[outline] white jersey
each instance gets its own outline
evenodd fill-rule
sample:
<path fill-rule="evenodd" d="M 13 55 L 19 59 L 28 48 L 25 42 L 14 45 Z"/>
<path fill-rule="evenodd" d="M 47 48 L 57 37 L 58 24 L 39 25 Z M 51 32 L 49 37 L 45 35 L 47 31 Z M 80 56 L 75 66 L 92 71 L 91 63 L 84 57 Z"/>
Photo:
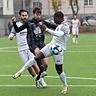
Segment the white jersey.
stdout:
<path fill-rule="evenodd" d="M 46 45 L 46 46 L 41 49 L 41 52 L 45 55 L 43 56 L 48 57 L 52 55 L 54 59 L 56 65 L 57 64 L 63 64 L 63 59 L 64 57 L 63 56 L 65 52 L 66 48 L 66 46 L 69 35 L 70 30 L 69 27 L 68 23 L 65 21 L 61 24 L 59 25 L 58 26 L 55 31 L 52 30 L 48 28 L 45 30 L 47 31 L 51 34 L 53 35 L 52 41 Z M 63 48 L 62 52 L 61 52 L 57 55 L 53 55 L 52 51 L 51 50 L 52 45 L 56 43 L 57 45 L 57 43 L 62 46 L 62 50 Z"/>
<path fill-rule="evenodd" d="M 79 22 L 80 24 L 79 19 L 74 20 L 76 19 L 72 19 L 72 28 L 78 28 Z"/>
<path fill-rule="evenodd" d="M 27 42 L 26 36 L 27 34 L 27 29 L 25 29 L 21 31 L 18 33 L 15 32 L 14 27 L 13 27 L 11 31 L 12 34 L 13 32 L 16 36 L 17 43 L 18 51 L 25 50 L 25 49 L 29 49 Z M 19 27 L 23 24 L 21 22 L 17 22 L 17 26 Z"/>
<path fill-rule="evenodd" d="M 60 31 L 64 32 L 64 35 L 59 37 L 57 36 L 53 36 L 52 41 L 50 42 L 55 43 L 57 43 L 61 45 L 64 50 L 66 50 L 66 45 L 68 38 L 70 30 L 68 23 L 65 21 L 57 27 L 55 31 L 59 32 Z"/>
<path fill-rule="evenodd" d="M 79 23 L 80 25 L 79 19 L 74 20 L 76 19 L 72 19 L 72 34 L 74 35 L 78 35 L 79 33 Z"/>

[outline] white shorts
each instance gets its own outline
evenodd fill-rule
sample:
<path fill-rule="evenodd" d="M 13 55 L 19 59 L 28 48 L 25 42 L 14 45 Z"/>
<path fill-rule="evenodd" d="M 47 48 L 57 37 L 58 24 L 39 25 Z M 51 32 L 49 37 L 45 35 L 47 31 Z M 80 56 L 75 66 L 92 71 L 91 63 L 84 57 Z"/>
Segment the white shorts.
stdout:
<path fill-rule="evenodd" d="M 46 57 L 53 56 L 53 58 L 55 62 L 55 64 L 61 64 L 59 65 L 63 64 L 63 60 L 65 51 L 63 49 L 62 52 L 61 52 L 57 55 L 53 55 L 51 51 L 51 49 L 52 43 L 47 44 L 45 47 L 44 46 L 41 50 L 41 51 L 44 55 Z"/>
<path fill-rule="evenodd" d="M 24 64 L 29 60 L 33 58 L 34 58 L 34 54 L 29 51 L 31 50 L 27 49 L 25 50 L 19 51 L 19 54 L 22 60 L 22 61 Z"/>
<path fill-rule="evenodd" d="M 72 28 L 72 34 L 74 35 L 78 35 L 79 33 L 79 29 L 77 28 Z"/>

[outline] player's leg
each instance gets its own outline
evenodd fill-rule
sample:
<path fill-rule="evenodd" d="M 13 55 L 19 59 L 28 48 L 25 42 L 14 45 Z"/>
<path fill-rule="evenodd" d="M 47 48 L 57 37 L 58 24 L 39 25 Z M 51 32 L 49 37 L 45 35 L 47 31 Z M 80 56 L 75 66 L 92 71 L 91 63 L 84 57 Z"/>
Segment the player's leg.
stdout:
<path fill-rule="evenodd" d="M 76 38 L 75 33 L 75 28 L 72 28 L 73 39 L 73 43 L 75 43 Z"/>
<path fill-rule="evenodd" d="M 40 59 L 43 59 L 44 57 L 43 53 L 41 51 L 40 54 L 38 54 L 38 56 L 34 57 L 27 61 L 26 64 L 14 75 L 14 78 L 18 78 L 25 70 L 34 65 L 34 64 L 36 64 L 37 59 L 38 61 L 40 60 L 41 61 Z M 41 68 L 39 73 L 41 75 L 42 72 L 44 71 L 44 66 L 41 65 L 40 67 L 42 68 Z M 38 77 L 38 81 L 40 78 Z M 39 56 L 41 56 L 39 57 Z"/>
<path fill-rule="evenodd" d="M 48 86 L 47 85 L 43 78 L 39 78 L 41 79 L 38 81 L 36 80 L 37 76 L 38 75 L 40 70 L 37 64 L 34 64 L 32 67 L 34 70 L 36 74 L 34 78 L 36 82 L 36 87 L 38 88 L 42 88 L 40 87 L 44 88 Z M 33 54 L 29 51 L 27 52 L 29 59 L 30 60 L 33 56 Z M 30 67 L 29 66 L 29 68 L 30 68 Z"/>
<path fill-rule="evenodd" d="M 50 43 L 48 44 L 44 47 L 41 49 L 40 54 L 35 57 L 35 61 L 37 58 L 37 60 L 46 58 L 52 55 L 51 50 L 50 52 L 51 46 L 53 44 Z M 44 69 L 42 73 L 42 71 L 41 69 L 37 78 L 38 81 L 40 77 L 42 77 L 44 71 Z M 44 65 L 46 64 L 44 63 L 43 63 Z"/>
<path fill-rule="evenodd" d="M 44 72 L 42 73 L 42 77 L 47 76 L 47 73 L 46 73 L 48 66 L 48 58 L 44 58 L 43 60 L 42 58 L 42 63 L 44 66 Z"/>
<path fill-rule="evenodd" d="M 27 50 L 20 51 L 19 54 L 21 59 L 24 65 L 31 57 L 32 59 L 33 55 L 34 54 L 30 54 L 32 53 L 28 50 L 30 49 L 25 49 Z M 35 77 L 36 75 L 36 73 L 33 67 L 32 66 L 27 69 L 32 77 Z M 35 66 L 36 66 L 36 65 L 35 64 Z M 39 72 L 39 69 L 38 70 Z"/>
<path fill-rule="evenodd" d="M 43 88 L 47 87 L 47 85 L 43 78 L 40 78 L 37 82 L 37 75 L 38 75 L 40 70 L 37 64 L 36 64 L 34 65 L 33 66 L 33 67 L 36 73 L 37 74 L 34 78 L 36 82 L 36 87 L 39 88 Z"/>
<path fill-rule="evenodd" d="M 76 34 L 76 45 L 78 43 L 78 39 L 79 29 L 77 27 Z"/>
<path fill-rule="evenodd" d="M 44 72 L 43 72 L 42 76 L 46 76 L 47 74 L 46 71 L 48 66 L 48 58 L 41 59 L 39 60 L 39 63 L 37 59 L 37 64 L 38 64 L 38 66 L 40 67 L 40 66 L 44 66 Z M 36 48 L 34 49 L 34 53 L 36 57 L 40 51 L 40 49 L 39 48 Z M 40 64 L 39 64 L 40 63 Z"/>
<path fill-rule="evenodd" d="M 42 63 L 44 64 L 45 72 L 47 70 L 48 66 L 48 58 L 44 58 L 43 60 L 42 58 Z"/>
<path fill-rule="evenodd" d="M 66 94 L 68 85 L 67 82 L 66 75 L 64 71 L 63 70 L 63 51 L 58 55 L 54 55 L 55 65 L 55 66 L 57 73 L 58 74 L 63 85 L 63 89 L 62 89 L 61 93 Z"/>
<path fill-rule="evenodd" d="M 63 83 L 63 88 L 61 92 L 62 94 L 66 94 L 67 92 L 67 88 L 68 86 L 66 76 L 65 72 L 61 69 L 64 68 L 62 66 L 64 65 L 61 65 L 55 64 L 55 67 L 58 74 L 62 83 Z"/>
<path fill-rule="evenodd" d="M 39 47 L 36 47 L 34 50 L 34 48 L 30 46 L 30 50 L 35 56 L 39 56 L 38 55 L 40 51 Z M 44 67 L 43 63 L 41 59 L 37 60 L 39 59 L 36 59 L 37 64 L 42 72 L 43 72 L 44 68 Z"/>
<path fill-rule="evenodd" d="M 25 51 L 21 51 L 20 53 L 19 51 L 19 54 L 24 64 L 25 65 L 21 68 L 22 69 L 18 71 L 13 77 L 14 79 L 20 76 L 24 70 L 28 69 L 29 73 L 34 77 L 36 76 L 36 74 L 34 70 L 34 69 L 31 68 L 34 63 L 36 64 L 35 60 L 34 59 L 34 55 L 33 54 L 31 55 L 32 59 L 33 60 L 29 60 L 28 54 L 27 53 L 29 52 Z M 25 64 L 28 63 L 27 65 Z M 31 65 L 31 63 L 32 63 L 32 64 Z M 28 64 L 29 64 L 29 65 L 28 66 Z"/>

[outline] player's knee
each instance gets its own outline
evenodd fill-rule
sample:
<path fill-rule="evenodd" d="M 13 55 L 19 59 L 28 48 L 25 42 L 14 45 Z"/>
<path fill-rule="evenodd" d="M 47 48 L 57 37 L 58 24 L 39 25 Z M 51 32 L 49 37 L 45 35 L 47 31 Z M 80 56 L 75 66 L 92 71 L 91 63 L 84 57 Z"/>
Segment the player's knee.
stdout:
<path fill-rule="evenodd" d="M 55 67 L 58 74 L 59 76 L 62 72 L 62 65 L 59 65 L 55 64 Z"/>

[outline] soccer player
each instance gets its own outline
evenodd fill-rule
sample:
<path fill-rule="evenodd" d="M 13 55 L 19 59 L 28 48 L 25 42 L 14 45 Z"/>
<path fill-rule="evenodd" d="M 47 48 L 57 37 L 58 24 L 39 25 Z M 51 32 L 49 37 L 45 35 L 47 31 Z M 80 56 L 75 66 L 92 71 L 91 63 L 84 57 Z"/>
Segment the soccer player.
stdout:
<path fill-rule="evenodd" d="M 42 49 L 45 45 L 45 41 L 44 43 L 45 37 L 45 32 L 43 31 L 45 31 L 42 24 L 41 19 L 42 13 L 40 8 L 34 8 L 33 11 L 33 19 L 32 20 L 34 24 L 34 28 L 35 27 L 33 32 L 32 41 L 31 40 L 32 44 L 30 47 L 30 51 L 36 55 L 38 55 L 38 54 L 41 48 Z M 48 58 L 45 58 L 40 61 L 43 63 L 45 63 L 44 66 L 45 64 L 44 68 L 45 66 L 45 71 L 47 70 L 48 64 Z M 47 75 L 46 72 L 43 72 L 46 76 Z M 38 62 L 38 61 L 37 60 L 37 62 Z"/>
<path fill-rule="evenodd" d="M 20 56 L 24 64 L 29 60 L 34 57 L 33 53 L 31 52 L 30 51 L 28 46 L 26 37 L 27 35 L 27 29 L 25 29 L 21 31 L 18 33 L 15 32 L 14 27 L 13 27 L 9 36 L 10 41 L 11 40 L 15 37 L 13 36 L 16 36 L 18 51 Z M 23 9 L 19 11 L 20 19 L 20 21 L 16 23 L 18 25 L 16 26 L 21 26 L 22 24 L 28 20 L 28 11 Z M 34 64 L 34 66 L 30 66 L 28 69 L 28 70 L 30 74 L 31 76 L 32 74 L 32 78 L 33 76 L 35 80 L 37 76 L 37 74 L 38 74 L 40 70 L 37 64 Z M 36 85 L 38 87 L 47 87 L 47 85 L 42 78 Z"/>
<path fill-rule="evenodd" d="M 46 57 L 53 56 L 55 64 L 55 67 L 58 74 L 62 83 L 63 83 L 63 88 L 61 92 L 62 94 L 66 94 L 68 85 L 67 84 L 66 76 L 64 71 L 63 70 L 63 57 L 64 59 L 63 55 L 65 54 L 67 41 L 69 33 L 69 27 L 68 22 L 67 24 L 65 20 L 64 22 L 64 14 L 60 11 L 59 11 L 55 13 L 54 16 L 54 22 L 59 25 L 57 27 L 55 30 L 56 31 L 54 31 L 50 29 L 45 27 L 47 32 L 48 32 L 53 35 L 53 38 L 51 42 L 41 49 L 41 50 L 38 54 L 38 55 L 33 58 L 26 63 L 14 76 L 14 78 L 18 78 L 22 73 L 25 69 L 34 64 L 35 60 L 37 61 L 38 60 L 42 59 Z M 56 43 L 62 46 L 62 53 L 61 51 L 58 55 L 54 55 L 51 51 L 51 46 L 54 44 Z M 39 79 L 40 78 L 42 74 L 42 70 L 40 70 L 40 72 L 37 79 L 38 81 Z M 15 19 L 15 18 L 12 18 L 14 23 Z"/>
<path fill-rule="evenodd" d="M 78 43 L 78 38 L 79 32 L 80 22 L 76 15 L 74 15 L 71 23 L 72 23 L 72 29 L 73 39 L 73 43 Z"/>

